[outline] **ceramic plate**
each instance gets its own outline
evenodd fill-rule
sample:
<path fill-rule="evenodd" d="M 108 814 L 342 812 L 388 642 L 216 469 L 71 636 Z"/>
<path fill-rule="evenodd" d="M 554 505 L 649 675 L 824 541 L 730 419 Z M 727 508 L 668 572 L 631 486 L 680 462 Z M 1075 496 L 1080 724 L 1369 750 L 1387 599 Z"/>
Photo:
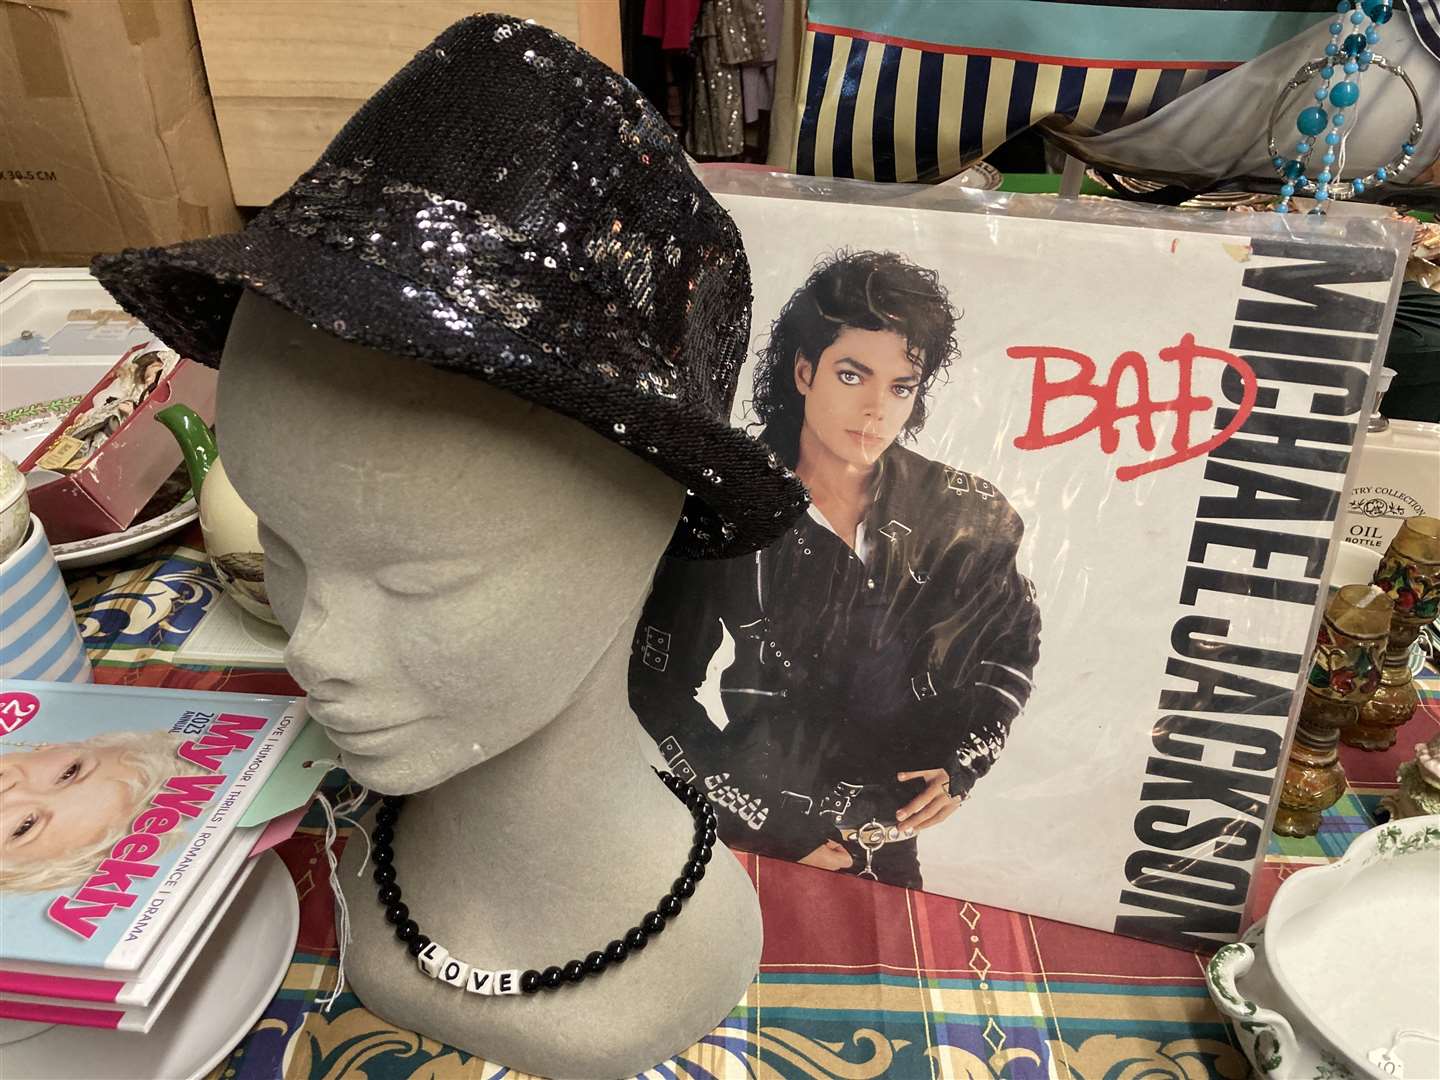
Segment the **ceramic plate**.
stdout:
<path fill-rule="evenodd" d="M 198 519 L 199 513 L 195 499 L 191 496 L 164 513 L 133 525 L 122 532 L 51 546 L 57 562 L 62 568 L 77 569 L 99 564 L 141 551 L 154 545 Z"/>
<path fill-rule="evenodd" d="M 188 497 L 121 532 L 51 546 L 57 561 L 64 568 L 82 568 L 122 557 L 146 549 L 198 519 L 198 507 L 194 498 Z M 25 406 L 0 413 L 0 452 L 20 464 L 64 418 L 78 401 L 79 397 L 67 397 Z"/>
<path fill-rule="evenodd" d="M 0 452 L 19 465 L 65 417 L 80 400 L 79 395 L 31 404 L 0 413 Z"/>
<path fill-rule="evenodd" d="M 180 1080 L 207 1075 L 243 1039 L 268 1006 L 290 965 L 299 927 L 298 897 L 290 874 L 278 856 L 267 851 L 241 889 L 225 919 L 206 944 L 163 1014 L 148 1034 L 57 1026 L 0 1047 L 0 1075 L 38 1080 L 104 1077 L 108 1080 Z"/>
<path fill-rule="evenodd" d="M 1003 174 L 993 166 L 985 162 L 979 162 L 969 167 L 948 183 L 968 188 L 987 191 L 999 189 L 1003 182 Z"/>

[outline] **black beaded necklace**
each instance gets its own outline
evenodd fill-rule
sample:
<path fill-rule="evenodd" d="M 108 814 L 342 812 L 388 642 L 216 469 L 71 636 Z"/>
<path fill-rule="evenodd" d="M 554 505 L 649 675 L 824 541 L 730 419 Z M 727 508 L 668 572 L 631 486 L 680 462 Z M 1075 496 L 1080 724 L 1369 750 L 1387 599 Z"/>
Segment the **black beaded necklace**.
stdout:
<path fill-rule="evenodd" d="M 650 938 L 662 932 L 668 922 L 678 917 L 684 900 L 692 896 L 712 856 L 717 834 L 717 816 L 703 793 L 686 781 L 667 771 L 654 770 L 668 788 L 689 808 L 695 821 L 694 842 L 681 874 L 657 905 L 622 937 L 610 942 L 605 949 L 591 952 L 584 958 L 538 970 L 489 970 L 466 964 L 422 932 L 403 899 L 394 863 L 394 828 L 404 801 L 404 796 L 384 796 L 375 820 L 377 826 L 372 837 L 373 878 L 378 887 L 377 899 L 385 909 L 385 918 L 395 926 L 395 938 L 404 943 L 424 974 L 479 995 L 534 994 L 541 990 L 555 990 L 602 973 L 612 964 L 623 963 L 630 953 L 643 950 Z"/>

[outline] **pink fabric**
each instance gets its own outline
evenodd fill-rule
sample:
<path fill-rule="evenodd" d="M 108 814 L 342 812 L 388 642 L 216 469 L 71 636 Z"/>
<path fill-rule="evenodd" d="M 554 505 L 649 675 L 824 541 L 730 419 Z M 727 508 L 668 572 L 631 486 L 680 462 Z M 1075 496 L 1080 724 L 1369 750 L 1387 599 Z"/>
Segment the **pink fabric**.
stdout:
<path fill-rule="evenodd" d="M 642 28 L 644 36 L 660 39 L 662 48 L 669 50 L 688 51 L 694 27 L 699 15 L 702 0 L 646 0 Z"/>

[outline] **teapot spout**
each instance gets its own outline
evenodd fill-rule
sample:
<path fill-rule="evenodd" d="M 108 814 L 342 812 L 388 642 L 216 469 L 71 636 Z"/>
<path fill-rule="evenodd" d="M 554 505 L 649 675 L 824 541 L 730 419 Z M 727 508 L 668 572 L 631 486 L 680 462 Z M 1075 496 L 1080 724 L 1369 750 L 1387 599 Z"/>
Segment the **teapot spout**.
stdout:
<path fill-rule="evenodd" d="M 218 449 L 214 438 L 205 422 L 194 410 L 183 404 L 175 404 L 158 411 L 154 417 L 171 432 L 180 446 L 191 481 L 192 490 L 198 500 L 203 483 L 211 467 L 218 458 Z"/>

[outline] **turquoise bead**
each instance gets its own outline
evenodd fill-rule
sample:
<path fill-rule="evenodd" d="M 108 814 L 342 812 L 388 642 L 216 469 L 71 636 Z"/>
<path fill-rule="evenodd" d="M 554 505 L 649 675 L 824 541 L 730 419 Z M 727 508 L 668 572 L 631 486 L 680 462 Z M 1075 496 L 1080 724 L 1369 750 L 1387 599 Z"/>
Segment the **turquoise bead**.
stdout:
<path fill-rule="evenodd" d="M 1328 116 L 1324 109 L 1317 106 L 1312 106 L 1300 112 L 1296 122 L 1297 129 L 1304 135 L 1314 135 L 1324 130 L 1327 124 Z"/>
<path fill-rule="evenodd" d="M 1372 52 L 1367 49 L 1359 54 L 1358 59 L 1360 66 L 1362 70 L 1368 67 L 1372 62 L 1374 57 Z"/>
<path fill-rule="evenodd" d="M 1351 13 L 1350 18 L 1351 23 L 1358 26 L 1364 22 L 1366 16 L 1361 10 L 1357 9 Z"/>
<path fill-rule="evenodd" d="M 1286 163 L 1283 169 L 1284 176 L 1293 180 L 1302 176 L 1303 170 L 1303 164 L 1297 160 L 1291 160 Z"/>
<path fill-rule="evenodd" d="M 1334 22 L 1329 25 L 1329 32 L 1333 35 L 1337 35 L 1341 33 L 1343 29 L 1343 24 L 1339 22 Z"/>
<path fill-rule="evenodd" d="M 1335 132 L 1331 132 L 1325 136 L 1326 143 L 1333 146 L 1339 144 L 1341 138 L 1339 134 Z"/>
<path fill-rule="evenodd" d="M 1276 205 L 1275 210 L 1278 213 L 1286 213 L 1290 212 L 1290 207 L 1283 202 Z"/>
<path fill-rule="evenodd" d="M 1361 179 L 1355 179 L 1352 184 L 1354 192 L 1358 194 L 1363 192 L 1365 189 L 1365 182 Z"/>
<path fill-rule="evenodd" d="M 1375 172 L 1377 182 L 1378 181 L 1383 181 L 1388 177 L 1387 169 L 1383 167 L 1378 167 Z"/>
<path fill-rule="evenodd" d="M 1280 187 L 1280 192 L 1282 196 L 1289 197 L 1293 195 L 1295 190 L 1294 185 L 1286 183 Z"/>
<path fill-rule="evenodd" d="M 1322 78 L 1328 82 L 1334 75 L 1334 67 L 1327 65 L 1321 69 L 1320 74 Z"/>
<path fill-rule="evenodd" d="M 1334 163 L 1336 156 L 1333 151 L 1327 151 L 1322 158 L 1322 162 L 1327 165 Z"/>
<path fill-rule="evenodd" d="M 1329 197 L 1328 193 L 1325 189 L 1321 188 L 1316 190 L 1314 197 L 1317 201 L 1326 201 Z"/>
<path fill-rule="evenodd" d="M 1317 179 L 1320 184 L 1328 183 L 1332 178 L 1331 172 L 1327 169 L 1321 171 Z"/>
<path fill-rule="evenodd" d="M 1333 117 L 1331 122 L 1336 128 L 1343 126 L 1345 122 L 1345 117 L 1343 113 L 1336 113 Z"/>
<path fill-rule="evenodd" d="M 1272 160 L 1272 164 L 1278 169 L 1284 167 L 1286 159 L 1276 155 Z"/>
<path fill-rule="evenodd" d="M 1345 63 L 1344 70 L 1347 75 L 1353 75 L 1358 71 L 1359 67 L 1358 63 L 1352 60 Z"/>
<path fill-rule="evenodd" d="M 1365 35 L 1368 44 L 1373 45 L 1377 44 L 1380 39 L 1379 31 L 1372 27 L 1366 30 Z"/>
<path fill-rule="evenodd" d="M 1358 85 L 1350 81 L 1344 81 L 1331 88 L 1329 96 L 1331 104 L 1339 108 L 1346 108 L 1355 104 L 1358 100 L 1360 93 Z"/>
<path fill-rule="evenodd" d="M 1296 143 L 1296 153 L 1301 156 L 1308 154 L 1311 150 L 1311 144 L 1303 140 Z"/>
<path fill-rule="evenodd" d="M 1327 56 L 1336 56 L 1340 51 L 1339 46 L 1332 42 L 1326 45 L 1324 50 Z"/>
<path fill-rule="evenodd" d="M 1411 143 L 1408 142 L 1402 145 L 1402 152 L 1407 155 L 1413 155 L 1416 151 L 1416 147 Z"/>
<path fill-rule="evenodd" d="M 1392 0 L 1363 0 L 1362 9 L 1367 16 L 1376 24 L 1382 25 L 1388 22 L 1393 14 L 1393 5 Z"/>
<path fill-rule="evenodd" d="M 1323 103 L 1328 95 L 1328 92 L 1326 88 L 1322 87 L 1313 92 L 1316 100 Z"/>
<path fill-rule="evenodd" d="M 1351 10 L 1353 5 L 1347 0 L 1338 0 L 1336 7 L 1337 13 L 1343 14 Z"/>
<path fill-rule="evenodd" d="M 1367 42 L 1364 35 L 1359 33 L 1355 33 L 1348 36 L 1343 43 L 1344 52 L 1348 55 L 1357 55 L 1366 49 Z"/>

